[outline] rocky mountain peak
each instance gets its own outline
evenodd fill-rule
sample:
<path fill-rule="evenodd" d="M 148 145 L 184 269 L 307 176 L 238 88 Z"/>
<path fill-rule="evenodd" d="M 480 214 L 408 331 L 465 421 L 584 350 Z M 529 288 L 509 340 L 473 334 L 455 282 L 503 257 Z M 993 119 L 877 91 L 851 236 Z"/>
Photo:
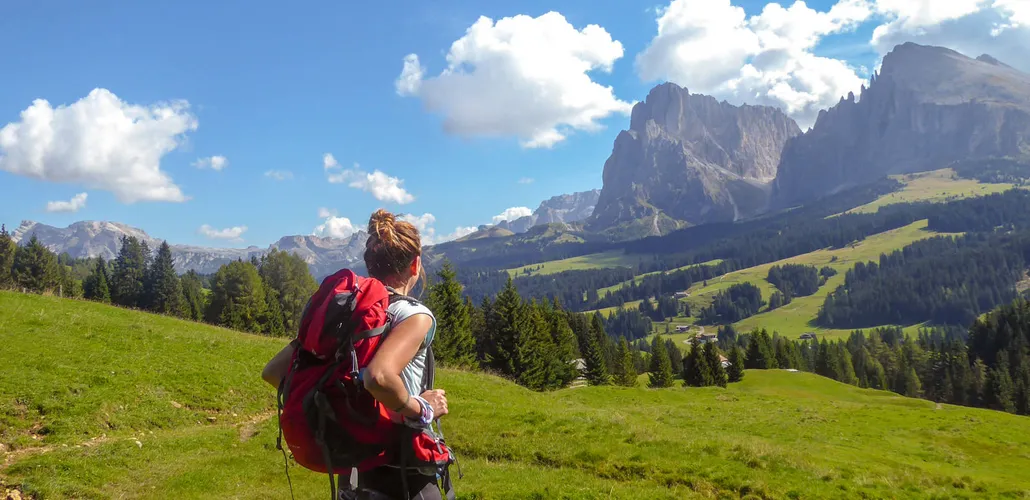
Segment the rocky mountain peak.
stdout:
<path fill-rule="evenodd" d="M 972 59 L 951 49 L 907 43 L 898 46 L 885 56 L 879 73 L 874 75 L 858 99 L 842 99 L 838 105 L 821 113 L 811 130 L 791 140 L 784 150 L 775 185 L 776 203 L 782 206 L 791 205 L 888 175 L 944 168 L 953 161 L 997 156 L 1019 156 L 1030 154 L 1030 77 L 988 56 Z"/>
<path fill-rule="evenodd" d="M 673 83 L 664 83 L 653 88 L 644 101 L 636 103 L 632 111 L 629 129 L 622 131 L 616 138 L 612 154 L 605 164 L 603 178 L 604 184 L 591 224 L 596 230 L 656 217 L 648 232 L 662 232 L 657 216 L 672 220 L 672 226 L 738 219 L 761 210 L 767 197 L 763 186 L 774 178 L 782 149 L 787 140 L 801 133 L 796 123 L 780 110 L 768 106 L 733 105 L 710 96 L 695 94 Z"/>

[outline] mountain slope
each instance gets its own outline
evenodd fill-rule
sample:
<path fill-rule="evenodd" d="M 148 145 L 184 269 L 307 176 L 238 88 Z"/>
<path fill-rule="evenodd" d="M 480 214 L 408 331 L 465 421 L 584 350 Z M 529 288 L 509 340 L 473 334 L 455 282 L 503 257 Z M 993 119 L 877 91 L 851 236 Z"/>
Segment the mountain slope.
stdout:
<path fill-rule="evenodd" d="M 858 96 L 850 95 L 833 108 L 820 113 L 813 129 L 787 142 L 774 186 L 777 206 L 788 206 L 888 175 L 940 169 L 960 160 L 993 157 L 1030 155 L 1030 77 L 987 56 L 972 59 L 949 49 L 907 43 L 897 47 L 884 57 L 881 71 Z"/>
<path fill-rule="evenodd" d="M 723 388 L 646 390 L 642 388 L 591 387 L 536 394 L 497 377 L 442 369 L 437 380 L 453 401 L 443 427 L 466 475 L 455 483 L 462 498 L 710 498 L 717 497 L 808 498 L 1017 497 L 1030 495 L 1029 419 L 1003 413 L 944 405 L 848 386 L 812 374 L 749 370 L 742 382 Z M 0 466 L 0 478 L 48 498 L 283 498 L 289 495 L 282 454 L 275 450 L 274 391 L 259 379 L 260 368 L 285 342 L 87 302 L 0 292 L 0 325 L 32 335 L 12 335 L 3 346 L 12 363 L 0 364 L 0 442 L 11 452 Z M 325 477 L 294 466 L 289 469 L 298 499 L 325 495 Z"/>
<path fill-rule="evenodd" d="M 602 230 L 647 219 L 631 237 L 664 232 L 671 226 L 735 220 L 755 214 L 764 208 L 767 197 L 766 185 L 774 178 L 782 149 L 787 140 L 801 133 L 797 125 L 779 109 L 761 106 L 734 106 L 709 96 L 694 94 L 672 83 L 665 83 L 652 89 L 644 102 L 637 103 L 633 108 L 630 127 L 617 135 L 612 152 L 604 167 L 602 191 L 590 223 L 594 230 Z"/>

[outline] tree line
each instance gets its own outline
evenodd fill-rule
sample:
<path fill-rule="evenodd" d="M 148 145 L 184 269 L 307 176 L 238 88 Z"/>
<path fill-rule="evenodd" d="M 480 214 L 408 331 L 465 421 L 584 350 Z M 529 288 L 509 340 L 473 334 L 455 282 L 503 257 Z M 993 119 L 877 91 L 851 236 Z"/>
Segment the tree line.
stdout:
<path fill-rule="evenodd" d="M 720 324 L 733 323 L 754 315 L 758 312 L 765 303 L 762 298 L 761 290 L 751 282 L 746 282 L 733 285 L 725 290 L 721 291 L 714 296 L 711 304 L 700 311 L 699 318 L 701 324 Z"/>
<path fill-rule="evenodd" d="M 826 297 L 816 320 L 822 325 L 837 328 L 860 328 L 886 324 L 912 324 L 928 321 L 938 324 L 969 325 L 980 315 L 1016 297 L 1015 283 L 1022 278 L 1030 251 L 1030 232 L 1003 234 L 974 233 L 960 238 L 938 237 L 916 242 L 892 253 L 881 255 L 879 262 L 858 263 L 846 273 L 845 283 Z"/>
<path fill-rule="evenodd" d="M 0 228 L 0 288 L 19 288 L 39 293 L 61 289 L 64 296 L 75 297 L 208 323 L 238 330 L 278 336 L 295 333 L 304 305 L 318 287 L 306 264 L 299 256 L 282 251 L 275 251 L 248 261 L 234 261 L 223 265 L 210 277 L 202 277 L 192 270 L 181 276 L 175 270 L 170 247 L 165 241 L 153 253 L 146 242 L 131 236 L 123 236 L 117 257 L 109 263 L 102 258 L 74 260 L 65 265 L 33 236 L 25 246 L 17 246 L 4 228 Z M 76 267 L 87 270 L 81 279 L 76 279 L 73 271 Z"/>

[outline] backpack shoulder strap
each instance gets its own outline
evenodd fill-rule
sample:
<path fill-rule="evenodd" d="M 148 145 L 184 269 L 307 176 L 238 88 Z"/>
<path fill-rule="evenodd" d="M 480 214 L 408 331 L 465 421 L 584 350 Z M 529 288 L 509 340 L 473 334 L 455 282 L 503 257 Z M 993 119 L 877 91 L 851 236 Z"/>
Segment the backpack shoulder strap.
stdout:
<path fill-rule="evenodd" d="M 422 385 L 423 392 L 433 389 L 435 381 L 435 358 L 431 343 L 426 349 L 426 355 L 425 364 L 423 372 Z"/>

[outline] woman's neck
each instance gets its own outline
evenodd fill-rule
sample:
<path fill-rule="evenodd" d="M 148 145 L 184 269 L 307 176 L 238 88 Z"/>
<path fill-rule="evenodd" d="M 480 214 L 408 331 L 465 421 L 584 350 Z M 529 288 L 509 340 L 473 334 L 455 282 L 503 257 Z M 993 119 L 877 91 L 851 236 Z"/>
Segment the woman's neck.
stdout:
<path fill-rule="evenodd" d="M 405 283 L 399 283 L 392 281 L 384 281 L 384 284 L 392 288 L 399 294 L 404 295 L 408 295 L 412 287 Z"/>

